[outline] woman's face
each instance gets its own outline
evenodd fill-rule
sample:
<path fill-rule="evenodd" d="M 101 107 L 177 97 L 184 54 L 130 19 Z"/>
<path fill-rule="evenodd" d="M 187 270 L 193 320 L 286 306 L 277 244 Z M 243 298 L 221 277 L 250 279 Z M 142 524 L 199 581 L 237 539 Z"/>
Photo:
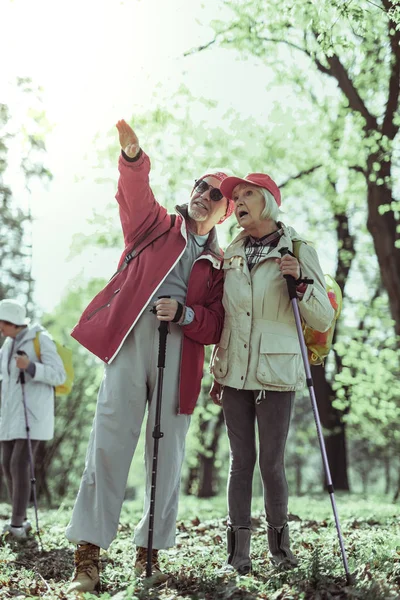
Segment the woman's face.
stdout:
<path fill-rule="evenodd" d="M 8 322 L 0 320 L 0 334 L 4 337 L 8 337 L 15 338 L 18 332 L 16 326 Z"/>
<path fill-rule="evenodd" d="M 241 183 L 234 188 L 232 198 L 235 204 L 235 215 L 240 226 L 241 226 L 245 229 L 252 229 L 263 221 L 260 217 L 265 207 L 265 199 L 259 187 L 249 184 L 245 184 Z"/>

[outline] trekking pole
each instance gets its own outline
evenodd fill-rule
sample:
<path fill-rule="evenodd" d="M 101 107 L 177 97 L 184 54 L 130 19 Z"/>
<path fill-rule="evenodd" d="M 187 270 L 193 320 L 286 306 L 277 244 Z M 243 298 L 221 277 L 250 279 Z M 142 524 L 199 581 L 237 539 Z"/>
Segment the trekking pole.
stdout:
<path fill-rule="evenodd" d="M 39 526 L 38 513 L 36 489 L 36 481 L 34 468 L 34 464 L 31 440 L 30 435 L 30 430 L 27 409 L 25 389 L 25 371 L 22 369 L 20 369 L 19 380 L 21 384 L 22 394 L 22 400 L 23 404 L 27 438 L 28 449 L 30 468 L 32 492 L 34 504 L 36 527 L 37 534 L 39 542 L 39 548 L 42 553 L 43 547 L 40 535 Z M 17 351 L 16 354 L 21 356 L 26 355 L 24 351 Z"/>
<path fill-rule="evenodd" d="M 159 440 L 163 437 L 164 433 L 160 431 L 162 395 L 163 379 L 165 364 L 167 336 L 169 332 L 168 321 L 161 321 L 158 328 L 159 334 L 158 367 L 157 398 L 156 403 L 155 425 L 152 433 L 154 441 L 152 469 L 151 492 L 149 514 L 149 523 L 147 553 L 146 577 L 151 577 L 152 573 L 152 562 L 153 534 L 155 505 L 157 470 Z"/>
<path fill-rule="evenodd" d="M 327 456 L 317 404 L 308 356 L 307 348 L 304 339 L 296 289 L 297 284 L 293 276 L 289 275 L 284 275 L 287 285 L 289 297 L 292 305 L 301 352 L 306 376 L 306 380 L 309 391 L 311 403 L 319 441 L 328 492 L 331 500 L 341 553 L 348 586 L 354 583 L 354 579 L 349 570 L 347 558 L 335 499 L 329 464 Z M 279 250 L 282 257 L 289 253 L 288 248 L 283 248 Z M 305 279 L 303 283 L 313 283 L 313 280 Z"/>

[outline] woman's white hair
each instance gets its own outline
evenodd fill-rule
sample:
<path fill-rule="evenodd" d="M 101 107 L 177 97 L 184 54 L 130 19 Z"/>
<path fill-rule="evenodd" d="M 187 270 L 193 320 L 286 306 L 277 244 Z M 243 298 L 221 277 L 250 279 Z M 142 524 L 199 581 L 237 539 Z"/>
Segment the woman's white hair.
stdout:
<path fill-rule="evenodd" d="M 265 206 L 260 216 L 261 219 L 271 219 L 274 221 L 279 221 L 280 210 L 278 205 L 273 195 L 265 188 L 258 188 L 263 195 L 265 200 Z"/>

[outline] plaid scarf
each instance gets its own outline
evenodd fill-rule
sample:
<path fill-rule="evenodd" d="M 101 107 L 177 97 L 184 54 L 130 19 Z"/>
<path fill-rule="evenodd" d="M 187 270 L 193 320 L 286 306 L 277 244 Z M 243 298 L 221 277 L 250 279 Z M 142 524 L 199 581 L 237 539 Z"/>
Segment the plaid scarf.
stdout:
<path fill-rule="evenodd" d="M 278 245 L 279 240 L 283 234 L 283 229 L 279 227 L 279 229 L 258 239 L 250 236 L 246 239 L 245 246 L 245 251 L 249 270 L 250 270 L 270 253 L 272 249 Z"/>

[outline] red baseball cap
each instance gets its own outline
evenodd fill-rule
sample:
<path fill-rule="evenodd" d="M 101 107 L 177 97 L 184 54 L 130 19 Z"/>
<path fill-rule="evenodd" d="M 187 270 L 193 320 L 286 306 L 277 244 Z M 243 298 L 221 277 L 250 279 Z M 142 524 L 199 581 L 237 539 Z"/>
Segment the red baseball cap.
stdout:
<path fill-rule="evenodd" d="M 245 176 L 245 178 L 233 177 L 228 177 L 223 180 L 220 186 L 220 190 L 224 196 L 230 200 L 232 200 L 232 194 L 235 187 L 242 183 L 247 183 L 267 189 L 273 196 L 278 206 L 281 206 L 281 196 L 279 188 L 269 175 L 260 173 L 252 173 Z"/>

